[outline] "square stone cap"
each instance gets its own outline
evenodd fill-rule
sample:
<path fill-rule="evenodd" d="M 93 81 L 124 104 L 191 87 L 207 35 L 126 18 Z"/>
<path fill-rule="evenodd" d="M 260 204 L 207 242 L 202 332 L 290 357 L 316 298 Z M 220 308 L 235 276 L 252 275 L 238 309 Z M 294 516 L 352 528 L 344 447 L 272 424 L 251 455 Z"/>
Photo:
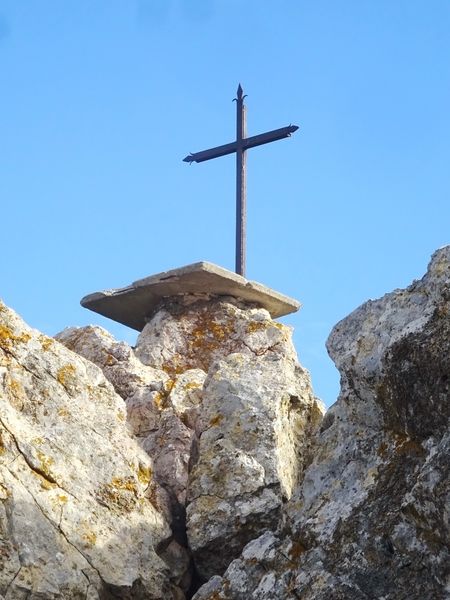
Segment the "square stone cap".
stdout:
<path fill-rule="evenodd" d="M 83 297 L 81 301 L 82 306 L 134 329 L 141 331 L 156 309 L 162 306 L 165 299 L 172 300 L 177 296 L 193 295 L 206 296 L 230 296 L 266 308 L 273 318 L 296 312 L 300 307 L 300 303 L 261 284 L 247 279 L 233 272 L 208 262 L 200 262 L 154 275 L 135 281 L 128 287 L 97 292 Z"/>

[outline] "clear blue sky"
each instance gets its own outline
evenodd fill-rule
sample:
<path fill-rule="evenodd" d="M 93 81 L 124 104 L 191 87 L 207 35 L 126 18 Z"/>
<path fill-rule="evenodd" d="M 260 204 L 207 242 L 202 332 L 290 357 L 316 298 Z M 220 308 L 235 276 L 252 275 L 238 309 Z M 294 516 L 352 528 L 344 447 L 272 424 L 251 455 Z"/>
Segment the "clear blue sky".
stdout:
<path fill-rule="evenodd" d="M 0 0 L 0 167 L 1 229 L 0 296 L 32 325 L 51 335 L 69 325 L 100 324 L 132 344 L 136 333 L 80 308 L 80 297 L 100 289 L 123 286 L 138 278 L 203 259 L 234 269 L 234 157 L 189 166 L 181 161 L 185 154 L 234 140 L 236 86 L 241 82 L 247 95 L 249 136 L 295 122 L 301 129 L 290 139 L 251 150 L 248 159 L 248 276 L 302 301 L 302 311 L 283 320 L 295 327 L 295 342 L 302 363 L 311 371 L 315 392 L 329 405 L 337 398 L 338 376 L 323 345 L 333 325 L 364 301 L 403 286 L 423 274 L 432 251 L 449 242 L 450 140 L 450 4 L 448 0 L 274 0 Z"/>

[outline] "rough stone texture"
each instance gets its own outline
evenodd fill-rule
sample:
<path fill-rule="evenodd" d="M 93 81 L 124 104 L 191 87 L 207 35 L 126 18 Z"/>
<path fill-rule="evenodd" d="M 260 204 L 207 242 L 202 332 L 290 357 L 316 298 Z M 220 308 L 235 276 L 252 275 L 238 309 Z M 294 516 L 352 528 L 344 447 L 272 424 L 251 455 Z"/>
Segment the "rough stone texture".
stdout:
<path fill-rule="evenodd" d="M 189 369 L 197 368 L 207 372 L 214 361 L 235 352 L 246 354 L 250 356 L 261 356 L 274 348 L 279 352 L 292 353 L 291 343 L 286 334 L 286 327 L 279 323 L 272 321 L 269 314 L 265 309 L 254 308 L 230 297 L 219 300 L 202 301 L 188 296 L 184 301 L 168 302 L 152 319 L 145 327 L 138 338 L 135 351 L 138 358 L 145 364 L 162 370 L 173 376 Z"/>
<path fill-rule="evenodd" d="M 187 541 L 192 552 L 197 573 L 204 579 L 215 573 L 222 573 L 247 542 L 269 528 L 276 528 L 283 504 L 289 497 L 307 461 L 310 439 L 321 421 L 323 410 L 312 393 L 308 374 L 298 364 L 289 328 L 272 321 L 267 310 L 250 306 L 231 298 L 203 300 L 193 296 L 167 302 L 147 325 L 139 337 L 134 351 L 99 328 L 68 329 L 58 336 L 60 340 L 97 364 L 126 400 L 129 423 L 142 446 L 153 459 L 156 478 L 171 495 L 171 523 L 177 542 L 182 544 L 186 533 L 184 506 L 187 512 Z"/>
<path fill-rule="evenodd" d="M 314 450 L 314 458 L 287 507 L 286 524 L 275 533 L 269 532 L 247 545 L 239 558 L 231 563 L 223 577 L 214 577 L 197 592 L 195 600 L 293 599 L 312 600 L 343 599 L 418 600 L 450 597 L 449 517 L 450 513 L 449 456 L 450 446 L 449 420 L 450 332 L 450 246 L 435 252 L 425 277 L 404 290 L 397 290 L 376 301 L 367 302 L 335 327 L 328 341 L 328 349 L 341 374 L 342 388 L 338 401 L 326 414 Z"/>
<path fill-rule="evenodd" d="M 276 527 L 282 504 L 290 495 L 306 459 L 309 440 L 322 418 L 322 409 L 312 393 L 308 375 L 299 365 L 291 340 L 291 329 L 273 321 L 264 309 L 242 307 L 226 302 L 202 302 L 180 312 L 166 310 L 158 314 L 143 333 L 136 351 L 153 365 L 157 364 L 172 372 L 178 369 L 201 367 L 208 370 L 197 429 L 200 433 L 197 461 L 189 476 L 187 513 L 187 534 L 197 571 L 203 579 L 222 572 L 248 541 L 269 527 Z"/>
<path fill-rule="evenodd" d="M 170 528 L 157 508 L 159 491 L 152 478 L 152 461 L 127 432 L 125 405 L 98 368 L 55 341 L 27 327 L 13 311 L 0 304 L 0 597 L 10 600 L 139 598 L 155 599 L 180 597 L 181 591 L 173 585 L 169 569 L 154 549 L 170 544 Z"/>
<path fill-rule="evenodd" d="M 153 461 L 154 479 L 166 490 L 166 495 L 160 497 L 159 508 L 171 526 L 174 539 L 162 556 L 169 562 L 174 579 L 185 592 L 190 586 L 190 561 L 186 547 L 184 507 L 191 449 L 195 436 L 195 412 L 200 399 L 205 374 L 198 370 L 187 371 L 174 382 L 164 371 L 143 365 L 136 357 L 132 348 L 124 342 L 118 342 L 106 331 L 100 327 L 88 326 L 79 328 L 67 328 L 56 336 L 59 341 L 100 367 L 105 375 L 125 401 L 128 425 L 131 432 Z M 183 423 L 191 424 L 191 429 Z"/>
<path fill-rule="evenodd" d="M 160 370 L 145 366 L 135 355 L 132 348 L 125 342 L 118 342 L 109 332 L 98 326 L 88 326 L 84 327 L 73 327 L 67 328 L 54 337 L 73 351 L 88 359 L 101 368 L 105 376 L 113 385 L 117 393 L 124 399 L 129 398 L 141 388 L 150 391 L 165 392 L 169 378 L 167 374 Z"/>
<path fill-rule="evenodd" d="M 202 394 L 203 385 L 206 374 L 199 369 L 188 370 L 172 380 L 164 370 L 144 365 L 135 355 L 134 351 L 127 343 L 116 341 L 110 333 L 97 325 L 77 328 L 67 328 L 55 337 L 70 349 L 78 353 L 101 368 L 104 374 L 125 401 L 127 409 L 127 420 L 133 433 L 138 439 L 142 446 L 153 458 L 155 477 L 170 493 L 174 494 L 179 502 L 185 504 L 189 461 Z"/>

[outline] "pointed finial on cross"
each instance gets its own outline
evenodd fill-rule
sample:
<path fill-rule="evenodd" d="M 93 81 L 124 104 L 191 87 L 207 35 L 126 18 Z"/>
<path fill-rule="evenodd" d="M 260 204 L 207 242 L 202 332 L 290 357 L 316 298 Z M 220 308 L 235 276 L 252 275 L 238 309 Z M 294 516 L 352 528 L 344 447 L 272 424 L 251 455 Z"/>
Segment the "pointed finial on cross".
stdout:
<path fill-rule="evenodd" d="M 237 110 L 236 117 L 236 138 L 234 142 L 189 155 L 184 158 L 183 162 L 201 162 L 236 152 L 236 264 L 235 269 L 237 274 L 245 276 L 246 215 L 246 151 L 250 148 L 288 137 L 298 129 L 297 125 L 292 125 L 247 138 L 246 127 L 246 109 L 244 102 L 245 96 L 240 82 L 237 89 L 237 98 L 235 98 Z"/>

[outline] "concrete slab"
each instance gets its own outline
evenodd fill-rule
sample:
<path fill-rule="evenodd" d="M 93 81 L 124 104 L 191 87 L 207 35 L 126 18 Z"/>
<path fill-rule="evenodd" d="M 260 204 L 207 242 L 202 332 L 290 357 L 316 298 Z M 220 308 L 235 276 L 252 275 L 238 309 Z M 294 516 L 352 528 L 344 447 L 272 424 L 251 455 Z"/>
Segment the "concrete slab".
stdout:
<path fill-rule="evenodd" d="M 154 275 L 135 281 L 128 287 L 97 292 L 86 296 L 80 301 L 82 306 L 139 331 L 143 329 L 148 320 L 165 299 L 173 299 L 177 296 L 196 295 L 231 296 L 267 309 L 273 318 L 296 312 L 300 307 L 300 303 L 295 300 L 254 281 L 250 281 L 235 273 L 208 262 L 200 262 Z"/>

